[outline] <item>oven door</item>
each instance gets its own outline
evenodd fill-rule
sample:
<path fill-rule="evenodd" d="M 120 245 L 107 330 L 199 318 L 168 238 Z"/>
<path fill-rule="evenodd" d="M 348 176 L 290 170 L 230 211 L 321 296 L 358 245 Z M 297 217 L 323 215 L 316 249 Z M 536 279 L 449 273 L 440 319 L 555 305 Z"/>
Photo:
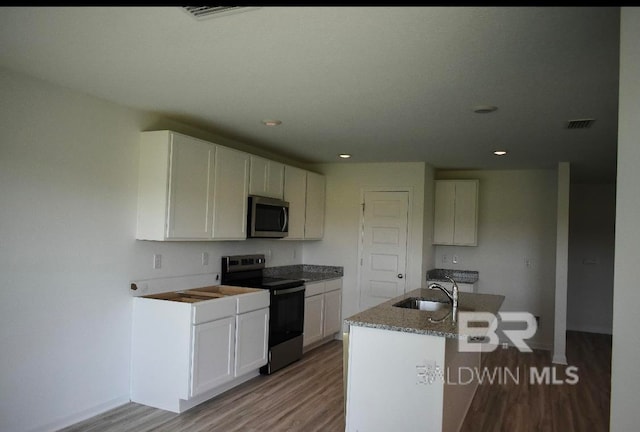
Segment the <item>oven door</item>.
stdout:
<path fill-rule="evenodd" d="M 271 289 L 270 319 L 269 324 L 269 346 L 272 347 L 286 341 L 302 335 L 304 326 L 304 314 L 305 286 L 301 285 L 293 288 L 275 289 Z"/>

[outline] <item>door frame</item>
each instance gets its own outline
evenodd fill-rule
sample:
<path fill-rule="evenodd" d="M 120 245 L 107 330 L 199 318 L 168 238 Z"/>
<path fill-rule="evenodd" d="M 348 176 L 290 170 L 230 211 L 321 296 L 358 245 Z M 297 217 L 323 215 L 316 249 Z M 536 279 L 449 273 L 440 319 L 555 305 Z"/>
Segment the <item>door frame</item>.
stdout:
<path fill-rule="evenodd" d="M 409 282 L 413 280 L 407 277 L 407 276 L 413 268 L 413 258 L 409 251 L 412 250 L 413 242 L 412 228 L 413 222 L 413 186 L 385 187 L 372 187 L 362 187 L 360 194 L 360 202 L 359 235 L 357 261 L 357 269 L 358 312 L 362 311 L 361 287 L 362 273 L 362 265 L 360 264 L 363 259 L 364 227 L 364 214 L 363 207 L 365 200 L 365 194 L 368 192 L 408 192 L 407 221 L 407 238 L 405 256 L 406 254 L 405 267 L 405 294 L 407 291 Z"/>

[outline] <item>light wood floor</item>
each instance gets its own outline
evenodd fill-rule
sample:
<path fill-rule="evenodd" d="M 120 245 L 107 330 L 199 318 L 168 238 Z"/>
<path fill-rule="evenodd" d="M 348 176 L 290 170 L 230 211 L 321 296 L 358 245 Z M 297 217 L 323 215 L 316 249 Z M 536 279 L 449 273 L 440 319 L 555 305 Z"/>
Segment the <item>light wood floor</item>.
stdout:
<path fill-rule="evenodd" d="M 313 431 L 332 432 L 344 431 L 342 368 L 342 346 L 340 341 L 333 341 L 306 354 L 303 359 L 272 375 L 258 377 L 180 415 L 130 403 L 65 429 L 64 432 L 123 432 L 170 431 L 209 432 L 224 431 L 263 432 L 280 431 L 303 432 Z M 609 415 L 611 336 L 568 331 L 567 356 L 569 365 L 578 366 L 579 383 L 575 385 L 534 385 L 521 378 L 519 386 L 510 381 L 506 384 L 484 384 L 479 387 L 460 432 L 608 432 Z M 521 353 L 512 348 L 498 350 L 483 355 L 483 365 L 526 369 L 530 366 L 551 366 L 549 351 Z M 560 367 L 556 378 L 565 378 Z"/>
<path fill-rule="evenodd" d="M 171 413 L 134 403 L 130 403 L 65 429 L 64 432 L 144 432 L 148 431 L 185 432 L 269 432 L 273 431 L 312 432 L 344 431 L 342 356 L 342 341 L 332 341 L 305 354 L 301 360 L 268 376 L 259 376 L 223 394 L 180 414 Z"/>

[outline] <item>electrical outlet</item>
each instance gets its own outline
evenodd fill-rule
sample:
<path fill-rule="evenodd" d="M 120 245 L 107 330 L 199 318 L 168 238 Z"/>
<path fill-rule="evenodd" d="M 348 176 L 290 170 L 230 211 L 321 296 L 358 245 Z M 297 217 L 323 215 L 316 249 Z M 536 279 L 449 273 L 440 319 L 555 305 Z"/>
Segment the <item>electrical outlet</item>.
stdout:
<path fill-rule="evenodd" d="M 160 269 L 162 264 L 162 255 L 160 254 L 154 254 L 153 257 L 153 268 L 156 269 Z"/>
<path fill-rule="evenodd" d="M 203 252 L 201 258 L 202 264 L 203 266 L 207 266 L 209 263 L 209 256 L 208 252 Z"/>
<path fill-rule="evenodd" d="M 453 255 L 452 259 L 452 263 L 457 264 L 459 261 L 458 255 Z"/>

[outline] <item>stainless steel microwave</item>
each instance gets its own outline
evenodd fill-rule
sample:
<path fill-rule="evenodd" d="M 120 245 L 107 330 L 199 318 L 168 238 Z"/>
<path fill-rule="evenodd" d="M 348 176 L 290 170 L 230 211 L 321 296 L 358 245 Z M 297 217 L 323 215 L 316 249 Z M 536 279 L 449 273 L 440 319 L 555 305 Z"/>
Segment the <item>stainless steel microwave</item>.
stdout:
<path fill-rule="evenodd" d="M 288 233 L 289 203 L 282 200 L 260 196 L 250 195 L 248 209 L 248 237 L 281 238 L 286 237 Z"/>

